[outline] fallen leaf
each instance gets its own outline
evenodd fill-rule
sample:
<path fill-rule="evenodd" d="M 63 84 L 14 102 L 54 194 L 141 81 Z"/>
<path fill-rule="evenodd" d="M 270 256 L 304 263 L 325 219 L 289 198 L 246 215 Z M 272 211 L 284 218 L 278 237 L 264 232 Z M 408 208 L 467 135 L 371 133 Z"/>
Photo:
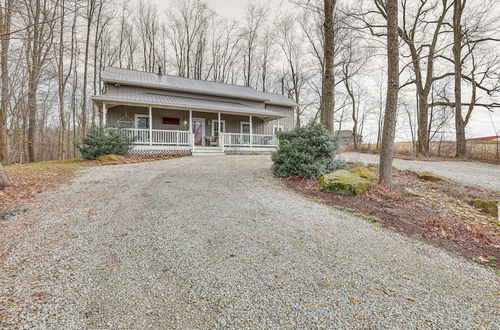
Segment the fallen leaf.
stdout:
<path fill-rule="evenodd" d="M 408 297 L 407 300 L 413 302 L 415 301 L 415 298 L 411 297 Z"/>
<path fill-rule="evenodd" d="M 274 280 L 275 282 L 279 280 L 279 279 L 278 275 L 274 275 Z"/>
<path fill-rule="evenodd" d="M 481 262 L 485 263 L 489 263 L 491 261 L 489 260 L 488 259 L 483 257 L 484 256 L 479 256 L 478 258 Z"/>
<path fill-rule="evenodd" d="M 350 299 L 349 297 L 348 303 L 352 305 L 353 304 L 356 302 L 356 299 L 352 297 Z"/>

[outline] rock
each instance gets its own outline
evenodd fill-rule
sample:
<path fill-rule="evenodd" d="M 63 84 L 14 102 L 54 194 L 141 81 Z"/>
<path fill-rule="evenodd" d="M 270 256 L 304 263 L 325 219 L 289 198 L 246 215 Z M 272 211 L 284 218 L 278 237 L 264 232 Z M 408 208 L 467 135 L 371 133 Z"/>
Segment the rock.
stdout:
<path fill-rule="evenodd" d="M 121 160 L 125 158 L 124 156 L 113 154 L 107 154 L 109 155 L 105 155 L 97 157 L 96 160 L 103 162 L 105 162 L 116 161 Z"/>
<path fill-rule="evenodd" d="M 406 187 L 403 190 L 403 195 L 409 197 L 425 197 L 425 195 L 412 188 Z"/>
<path fill-rule="evenodd" d="M 369 169 L 362 167 L 356 167 L 351 169 L 350 168 L 350 172 L 355 175 L 362 178 L 366 179 L 370 181 L 376 181 L 377 179 L 377 175 L 369 170 Z"/>
<path fill-rule="evenodd" d="M 319 182 L 318 189 L 322 191 L 339 193 L 343 194 L 358 195 L 366 191 L 370 188 L 370 182 L 365 179 L 355 175 L 346 170 L 338 170 L 331 173 L 325 175 L 320 178 Z"/>
<path fill-rule="evenodd" d="M 440 181 L 444 181 L 452 183 L 454 181 L 449 178 L 436 174 L 432 172 L 420 172 L 416 174 L 419 178 L 423 180 L 435 182 Z"/>
<path fill-rule="evenodd" d="M 473 199 L 468 202 L 468 203 L 476 208 L 481 210 L 497 218 L 498 218 L 499 201 L 497 200 L 491 200 L 487 201 L 480 199 Z"/>
<path fill-rule="evenodd" d="M 369 163 L 368 162 L 367 167 L 372 170 L 376 170 L 378 171 L 380 167 L 381 166 L 377 163 Z"/>

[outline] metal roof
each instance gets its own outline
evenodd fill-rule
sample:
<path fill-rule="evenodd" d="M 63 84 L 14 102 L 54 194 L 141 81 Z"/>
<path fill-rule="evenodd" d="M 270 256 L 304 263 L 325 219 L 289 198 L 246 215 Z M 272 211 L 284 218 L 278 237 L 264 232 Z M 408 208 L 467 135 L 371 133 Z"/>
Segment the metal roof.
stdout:
<path fill-rule="evenodd" d="M 145 106 L 168 107 L 168 108 L 197 110 L 214 111 L 212 112 L 221 111 L 227 113 L 241 114 L 246 115 L 252 115 L 269 118 L 279 118 L 285 116 L 277 112 L 266 109 L 255 108 L 240 103 L 210 100 L 195 98 L 184 97 L 150 93 L 132 93 L 128 94 L 108 94 L 91 97 L 96 102 L 128 104 L 133 104 Z"/>
<path fill-rule="evenodd" d="M 103 81 L 113 83 L 143 87 L 180 91 L 202 94 L 237 98 L 261 101 L 270 104 L 280 105 L 292 107 L 297 105 L 294 101 L 283 95 L 270 93 L 261 92 L 249 87 L 202 80 L 192 79 L 175 76 L 125 69 L 112 67 L 108 67 L 103 70 L 101 77 Z"/>

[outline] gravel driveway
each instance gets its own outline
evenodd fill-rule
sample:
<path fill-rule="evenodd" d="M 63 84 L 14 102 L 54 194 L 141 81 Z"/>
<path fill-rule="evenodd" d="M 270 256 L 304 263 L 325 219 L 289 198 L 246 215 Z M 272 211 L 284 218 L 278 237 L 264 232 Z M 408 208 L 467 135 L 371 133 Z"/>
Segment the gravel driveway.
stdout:
<path fill-rule="evenodd" d="M 122 328 L 317 328 L 499 328 L 500 324 L 497 276 L 493 272 L 468 261 L 306 199 L 286 189 L 271 176 L 269 156 L 218 156 L 212 157 L 192 157 L 156 162 L 89 168 L 56 192 L 45 193 L 26 205 L 27 211 L 0 223 L 0 328 L 56 328 L 73 329 Z"/>
<path fill-rule="evenodd" d="M 500 165 L 484 163 L 463 161 L 419 161 L 398 159 L 394 159 L 393 165 L 397 168 L 403 170 L 407 169 L 415 171 L 430 171 L 440 175 L 446 176 L 465 185 L 493 190 L 500 191 Z M 345 160 L 352 161 L 356 161 L 366 163 L 379 163 L 379 155 L 359 153 L 343 153 L 342 156 Z"/>

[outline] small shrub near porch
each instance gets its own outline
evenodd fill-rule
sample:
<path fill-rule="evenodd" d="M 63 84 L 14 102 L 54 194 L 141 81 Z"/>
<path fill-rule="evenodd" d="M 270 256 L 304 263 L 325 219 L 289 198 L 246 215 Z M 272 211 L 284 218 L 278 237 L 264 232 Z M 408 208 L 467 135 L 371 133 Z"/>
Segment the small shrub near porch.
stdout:
<path fill-rule="evenodd" d="M 77 143 L 76 145 L 84 159 L 91 160 L 104 155 L 114 154 L 117 155 L 128 155 L 132 148 L 131 141 L 125 134 L 122 129 L 114 128 L 91 128 L 83 139 L 81 143 Z"/>
<path fill-rule="evenodd" d="M 312 124 L 307 126 L 294 129 L 293 131 L 278 133 L 279 146 L 277 152 L 273 154 L 272 158 L 273 162 L 272 170 L 276 176 L 283 177 L 298 176 L 304 178 L 309 178 L 319 176 L 335 170 L 345 168 L 344 162 L 335 158 L 339 153 L 338 145 L 336 140 L 330 136 L 322 124 Z"/>

